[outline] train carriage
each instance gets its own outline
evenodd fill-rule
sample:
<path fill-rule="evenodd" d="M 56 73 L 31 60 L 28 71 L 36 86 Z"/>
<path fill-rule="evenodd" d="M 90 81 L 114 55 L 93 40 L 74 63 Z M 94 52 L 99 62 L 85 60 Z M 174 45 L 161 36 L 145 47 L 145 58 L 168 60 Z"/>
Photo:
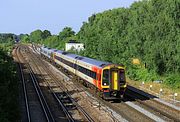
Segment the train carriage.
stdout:
<path fill-rule="evenodd" d="M 54 52 L 54 61 L 57 65 L 58 64 L 63 67 L 69 71 L 73 73 L 75 73 L 75 68 L 74 67 L 76 59 L 75 61 L 74 57 L 78 56 L 74 54 L 70 54 L 66 52 L 62 51 L 58 50 L 60 51 Z"/>
<path fill-rule="evenodd" d="M 104 98 L 107 99 L 115 99 L 123 96 L 124 93 L 126 88 L 125 74 L 124 70 L 125 70 L 123 65 L 112 64 L 112 63 L 100 61 L 93 59 L 85 57 L 78 57 L 76 65 L 77 65 L 76 74 L 78 76 L 89 82 L 95 86 L 101 91 Z"/>
<path fill-rule="evenodd" d="M 53 60 L 53 56 L 54 52 L 58 51 L 56 49 L 52 49 L 47 47 L 41 47 L 41 56 L 45 56 L 43 57 L 47 58 L 52 61 Z"/>
<path fill-rule="evenodd" d="M 100 61 L 93 59 L 85 57 L 80 56 L 75 54 L 73 54 L 58 50 L 58 51 L 53 50 L 48 48 L 42 48 L 41 53 L 42 51 L 42 54 L 47 56 L 48 58 L 52 58 L 53 61 L 57 64 L 64 68 L 70 72 L 84 80 L 87 84 L 90 84 L 96 88 L 101 94 L 104 99 L 117 99 L 122 98 L 126 89 L 125 69 L 123 65 L 114 64 L 107 62 Z"/>

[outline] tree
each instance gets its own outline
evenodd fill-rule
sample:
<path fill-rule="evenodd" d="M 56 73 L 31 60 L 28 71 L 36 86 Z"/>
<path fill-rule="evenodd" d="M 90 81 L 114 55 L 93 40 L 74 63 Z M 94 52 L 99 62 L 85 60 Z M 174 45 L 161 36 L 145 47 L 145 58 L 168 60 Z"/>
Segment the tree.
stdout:
<path fill-rule="evenodd" d="M 50 35 L 51 37 L 51 32 L 47 30 L 44 30 L 42 36 L 43 39 L 45 39 L 49 37 Z"/>
<path fill-rule="evenodd" d="M 84 43 L 86 48 L 82 54 L 94 58 L 112 62 L 117 63 L 123 63 L 128 67 L 130 75 L 135 77 L 138 79 L 144 77 L 144 79 L 151 79 L 148 77 L 153 74 L 152 78 L 153 80 L 155 75 L 164 76 L 168 74 L 180 73 L 180 55 L 179 57 L 180 49 L 180 31 L 179 27 L 180 23 L 179 18 L 180 20 L 179 12 L 180 0 L 144 0 L 142 1 L 135 2 L 128 8 L 121 8 L 105 11 L 101 13 L 95 14 L 88 18 L 88 22 L 84 22 L 80 30 L 77 35 L 80 42 Z M 146 69 L 141 69 L 141 67 L 134 67 L 131 63 L 131 58 L 139 58 L 142 62 L 142 66 L 146 63 Z M 139 76 L 145 74 L 149 73 L 150 75 Z M 140 70 L 144 72 L 143 74 Z"/>
<path fill-rule="evenodd" d="M 39 30 L 36 30 L 30 33 L 30 41 L 33 42 L 39 42 L 40 43 L 42 41 L 43 37 L 43 32 L 42 31 L 38 29 Z"/>
<path fill-rule="evenodd" d="M 75 33 L 72 29 L 71 27 L 65 27 L 59 34 L 59 38 L 60 40 L 64 40 L 65 38 L 70 37 L 75 35 Z"/>
<path fill-rule="evenodd" d="M 32 32 L 30 40 L 37 41 L 44 39 L 46 44 L 50 46 L 55 47 L 59 49 L 64 49 L 65 43 L 71 40 L 77 40 L 85 44 L 85 50 L 81 54 L 90 57 L 119 64 L 124 64 L 128 69 L 128 74 L 136 79 L 144 79 L 148 80 L 153 79 L 158 76 L 161 77 L 171 74 L 176 74 L 180 73 L 180 27 L 180 20 L 179 22 L 180 16 L 180 0 L 144 0 L 135 2 L 128 8 L 119 8 L 105 11 L 101 13 L 95 14 L 89 17 L 87 22 L 83 22 L 83 24 L 76 36 L 71 27 L 65 27 L 58 35 L 52 36 L 46 31 L 45 37 L 40 34 L 43 33 L 39 30 Z M 133 66 L 131 62 L 133 58 L 137 58 L 142 61 L 139 67 Z"/>

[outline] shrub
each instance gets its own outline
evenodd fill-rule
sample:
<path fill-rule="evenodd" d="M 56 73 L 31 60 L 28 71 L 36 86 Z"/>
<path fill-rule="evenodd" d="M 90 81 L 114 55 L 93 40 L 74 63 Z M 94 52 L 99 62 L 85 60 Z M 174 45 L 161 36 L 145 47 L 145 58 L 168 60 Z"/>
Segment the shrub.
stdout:
<path fill-rule="evenodd" d="M 166 77 L 165 82 L 165 84 L 169 86 L 174 89 L 176 89 L 180 88 L 180 75 L 177 73 L 173 74 L 170 74 Z"/>

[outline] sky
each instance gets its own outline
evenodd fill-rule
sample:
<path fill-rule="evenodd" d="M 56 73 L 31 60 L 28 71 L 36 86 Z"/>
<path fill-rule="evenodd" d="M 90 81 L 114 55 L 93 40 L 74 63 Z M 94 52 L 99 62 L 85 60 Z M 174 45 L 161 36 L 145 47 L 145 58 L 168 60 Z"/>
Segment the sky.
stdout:
<path fill-rule="evenodd" d="M 67 26 L 72 28 L 75 32 L 78 32 L 83 22 L 87 22 L 88 18 L 89 17 L 93 14 L 95 14 L 107 10 L 115 8 L 125 7 L 129 7 L 133 2 L 138 0 L 0 0 L 0 33 L 10 33 L 19 34 L 23 33 L 24 34 L 28 34 L 35 30 L 39 29 L 44 30 L 48 30 L 53 34 L 58 34 L 63 28 Z"/>

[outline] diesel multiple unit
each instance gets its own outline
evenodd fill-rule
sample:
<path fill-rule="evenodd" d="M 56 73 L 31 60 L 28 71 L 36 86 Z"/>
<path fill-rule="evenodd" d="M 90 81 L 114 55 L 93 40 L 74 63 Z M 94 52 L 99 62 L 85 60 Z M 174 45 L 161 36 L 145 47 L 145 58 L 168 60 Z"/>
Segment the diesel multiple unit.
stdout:
<path fill-rule="evenodd" d="M 57 65 L 65 69 L 69 72 L 73 74 L 84 81 L 84 83 L 88 86 L 94 87 L 96 91 L 100 93 L 101 96 L 105 99 L 117 99 L 122 98 L 126 89 L 126 86 L 125 69 L 123 65 L 120 65 L 102 61 L 100 61 L 86 57 L 81 56 L 63 51 L 59 50 L 52 49 L 45 47 L 41 47 L 41 55 Z"/>

